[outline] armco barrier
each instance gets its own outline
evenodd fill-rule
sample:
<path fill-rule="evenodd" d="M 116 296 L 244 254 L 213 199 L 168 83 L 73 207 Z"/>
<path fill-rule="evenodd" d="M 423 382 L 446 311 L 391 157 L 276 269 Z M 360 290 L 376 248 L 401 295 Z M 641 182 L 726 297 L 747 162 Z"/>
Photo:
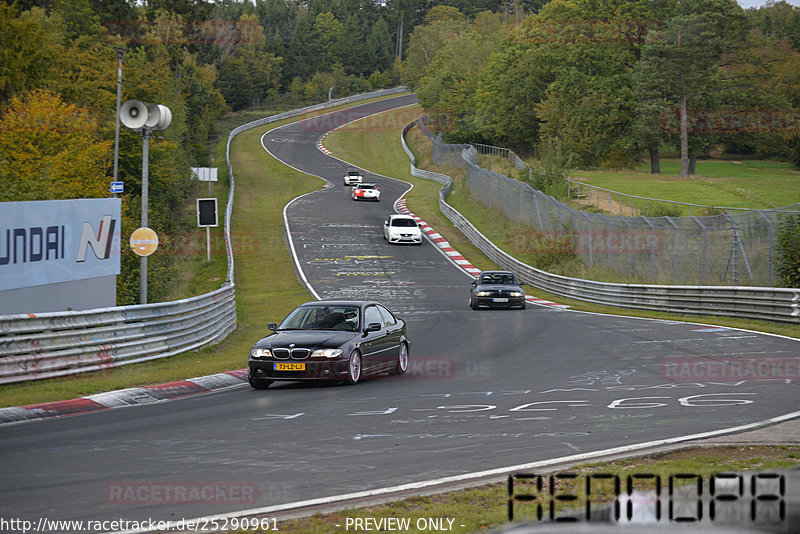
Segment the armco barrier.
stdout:
<path fill-rule="evenodd" d="M 196 297 L 164 303 L 98 309 L 79 312 L 58 312 L 21 316 L 6 316 L 0 319 L 0 384 L 53 377 L 98 370 L 170 356 L 217 342 L 225 338 L 236 326 L 234 286 L 227 284 L 222 289 Z"/>
<path fill-rule="evenodd" d="M 738 286 L 698 286 L 623 284 L 602 282 L 566 277 L 539 270 L 514 258 L 497 247 L 446 201 L 452 182 L 451 177 L 415 168 L 415 159 L 404 139 L 406 132 L 415 125 L 416 121 L 403 128 L 400 141 L 411 160 L 411 174 L 418 177 L 434 180 L 445 185 L 440 191 L 439 205 L 442 212 L 475 245 L 499 266 L 516 273 L 521 280 L 530 285 L 560 296 L 610 306 L 702 315 L 729 316 L 800 324 L 800 288 L 781 288 Z"/>
<path fill-rule="evenodd" d="M 268 117 L 237 127 L 228 136 L 226 156 L 230 185 L 224 228 L 228 266 L 226 281 L 220 289 L 200 296 L 170 302 L 96 309 L 76 312 L 59 312 L 0 316 L 0 384 L 63 376 L 99 370 L 171 356 L 220 342 L 236 327 L 234 276 L 234 260 L 231 246 L 230 225 L 235 189 L 233 170 L 230 160 L 230 148 L 233 137 L 244 131 L 277 121 L 315 111 L 368 99 L 405 92 L 405 88 L 396 88 L 340 99 Z"/>

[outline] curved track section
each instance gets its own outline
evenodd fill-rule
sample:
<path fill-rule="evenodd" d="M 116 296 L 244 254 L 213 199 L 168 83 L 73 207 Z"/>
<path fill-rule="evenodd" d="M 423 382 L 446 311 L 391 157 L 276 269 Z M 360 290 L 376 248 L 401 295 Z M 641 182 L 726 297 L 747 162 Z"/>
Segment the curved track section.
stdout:
<path fill-rule="evenodd" d="M 322 132 L 357 117 L 409 103 L 413 97 L 399 97 L 270 131 L 262 140 L 269 152 L 293 166 L 331 181 L 328 187 L 294 200 L 285 210 L 298 267 L 320 297 L 374 298 L 384 302 L 408 320 L 412 342 L 410 372 L 403 377 L 371 379 L 353 387 L 282 383 L 261 392 L 244 387 L 171 402 L 0 428 L 0 516 L 20 518 L 174 520 L 259 508 L 425 481 L 730 428 L 797 411 L 800 397 L 797 383 L 789 379 L 751 380 L 713 374 L 713 370 L 752 360 L 766 364 L 797 360 L 798 341 L 744 331 L 674 322 L 599 315 L 539 307 L 506 311 L 472 311 L 467 307 L 468 277 L 426 241 L 422 246 L 390 246 L 382 239 L 381 224 L 396 199 L 409 187 L 406 183 L 372 175 L 383 191 L 381 203 L 353 202 L 340 180 L 348 165 L 321 153 L 315 145 Z M 187 493 L 185 488 L 228 485 L 240 492 Z"/>

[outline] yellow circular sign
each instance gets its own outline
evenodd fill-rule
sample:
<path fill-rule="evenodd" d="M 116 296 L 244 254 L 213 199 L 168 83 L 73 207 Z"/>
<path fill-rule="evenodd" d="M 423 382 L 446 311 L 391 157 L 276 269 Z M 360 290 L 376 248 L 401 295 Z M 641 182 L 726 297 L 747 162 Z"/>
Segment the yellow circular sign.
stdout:
<path fill-rule="evenodd" d="M 140 227 L 131 234 L 130 241 L 130 245 L 134 252 L 136 254 L 140 256 L 149 256 L 158 248 L 158 237 L 154 230 L 147 227 Z"/>

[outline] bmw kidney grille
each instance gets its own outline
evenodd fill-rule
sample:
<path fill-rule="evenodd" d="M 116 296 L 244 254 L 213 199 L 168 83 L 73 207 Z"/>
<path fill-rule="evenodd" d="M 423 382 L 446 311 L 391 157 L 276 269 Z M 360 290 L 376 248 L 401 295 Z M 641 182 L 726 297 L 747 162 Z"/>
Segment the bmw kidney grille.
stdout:
<path fill-rule="evenodd" d="M 299 360 L 308 358 L 310 354 L 310 349 L 306 348 L 294 348 L 290 349 L 284 348 L 276 348 L 271 350 L 275 359 L 280 359 L 285 360 L 290 358 L 294 360 Z"/>

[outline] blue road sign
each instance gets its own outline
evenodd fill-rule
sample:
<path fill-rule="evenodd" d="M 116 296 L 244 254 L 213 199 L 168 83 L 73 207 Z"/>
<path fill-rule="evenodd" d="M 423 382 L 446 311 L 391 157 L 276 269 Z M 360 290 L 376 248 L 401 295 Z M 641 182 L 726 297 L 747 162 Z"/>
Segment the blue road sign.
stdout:
<path fill-rule="evenodd" d="M 124 186 L 124 182 L 118 181 L 120 182 L 110 182 L 110 192 L 113 193 L 123 193 Z"/>

